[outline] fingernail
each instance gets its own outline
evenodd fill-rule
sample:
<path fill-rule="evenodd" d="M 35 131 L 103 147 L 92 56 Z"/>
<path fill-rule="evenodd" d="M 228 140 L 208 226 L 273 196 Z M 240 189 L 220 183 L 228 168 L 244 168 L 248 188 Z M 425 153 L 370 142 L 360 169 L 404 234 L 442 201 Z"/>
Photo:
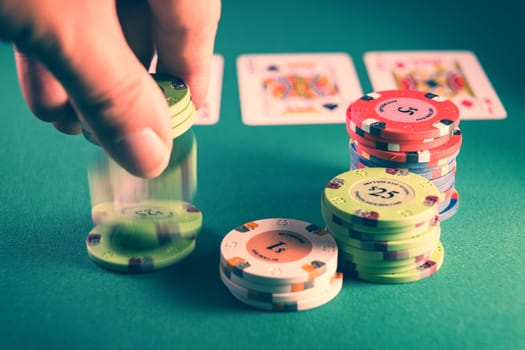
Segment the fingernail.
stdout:
<path fill-rule="evenodd" d="M 170 149 L 158 135 L 151 128 L 147 128 L 126 135 L 115 142 L 115 150 L 117 159 L 122 166 L 135 175 L 148 178 L 152 178 L 161 174 L 168 164 L 170 156 Z"/>

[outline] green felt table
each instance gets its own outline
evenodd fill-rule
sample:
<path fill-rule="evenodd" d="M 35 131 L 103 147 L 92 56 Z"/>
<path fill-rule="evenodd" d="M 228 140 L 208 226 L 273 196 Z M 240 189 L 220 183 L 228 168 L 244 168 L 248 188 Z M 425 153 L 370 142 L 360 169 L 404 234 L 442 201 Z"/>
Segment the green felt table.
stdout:
<path fill-rule="evenodd" d="M 198 141 L 198 191 L 194 203 L 204 211 L 204 224 L 195 252 L 183 262 L 161 271 L 137 275 L 113 273 L 94 264 L 87 256 L 84 239 L 92 227 L 86 165 L 95 148 L 81 137 L 66 136 L 30 115 L 19 90 L 10 46 L 0 44 L 0 349 L 112 348 L 240 349 L 399 348 L 422 349 L 525 349 L 525 204 L 525 155 L 523 86 L 525 54 L 522 45 L 524 29 L 521 9 L 512 1 L 445 1 L 434 3 L 415 1 L 274 1 L 255 2 L 226 0 L 215 49 L 225 58 L 221 119 L 215 126 L 194 126 Z M 232 228 L 247 221 L 269 217 L 287 217 L 322 223 L 319 205 L 320 191 L 330 178 L 348 169 L 348 140 L 344 125 L 272 126 L 245 126 L 241 120 L 235 61 L 242 53 L 311 52 L 347 52 L 353 57 L 364 91 L 372 89 L 361 57 L 368 50 L 471 50 L 477 54 L 509 114 L 506 120 L 462 121 L 463 141 L 456 178 L 462 204 L 457 215 L 442 224 L 442 239 L 446 252 L 445 264 L 435 276 L 415 283 L 399 285 L 380 285 L 346 279 L 339 297 L 321 308 L 297 313 L 272 313 L 251 309 L 233 299 L 218 277 L 219 245 L 223 236 Z"/>

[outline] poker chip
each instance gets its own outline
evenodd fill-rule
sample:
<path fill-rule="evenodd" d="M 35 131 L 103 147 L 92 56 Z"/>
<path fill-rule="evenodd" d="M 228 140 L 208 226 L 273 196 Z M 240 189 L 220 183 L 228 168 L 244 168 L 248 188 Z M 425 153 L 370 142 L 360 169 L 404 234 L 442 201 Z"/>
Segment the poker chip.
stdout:
<path fill-rule="evenodd" d="M 191 93 L 187 84 L 181 79 L 177 77 L 162 73 L 151 73 L 151 75 L 163 93 L 169 108 L 170 117 L 171 135 L 173 139 L 175 139 L 186 132 L 193 126 L 196 115 L 196 110 L 191 98 Z M 86 125 L 82 124 L 82 132 L 85 138 L 92 143 L 99 145 L 99 143 Z"/>
<path fill-rule="evenodd" d="M 379 150 L 397 152 L 406 152 L 426 150 L 441 146 L 448 141 L 448 137 L 443 137 L 426 139 L 419 141 L 403 142 L 403 143 L 375 137 L 354 126 L 352 121 L 349 122 L 355 127 L 349 129 L 348 133 L 351 137 L 365 146 Z"/>
<path fill-rule="evenodd" d="M 436 94 L 413 90 L 389 90 L 366 94 L 349 106 L 347 110 L 347 126 L 350 131 L 350 119 L 358 128 L 371 135 L 393 140 L 418 141 L 442 137 L 452 134 L 459 124 L 459 110 L 453 102 Z"/>
<path fill-rule="evenodd" d="M 432 251 L 426 252 L 414 257 L 388 261 L 372 261 L 360 258 L 342 250 L 340 252 L 340 262 L 344 272 L 346 267 L 353 266 L 357 271 L 362 267 L 366 269 L 374 268 L 379 271 L 391 273 L 393 271 L 406 270 L 407 267 L 415 267 L 419 266 L 425 262 L 430 258 Z M 351 266 L 347 264 L 351 262 Z"/>
<path fill-rule="evenodd" d="M 339 249 L 352 256 L 362 261 L 374 262 L 391 261 L 414 258 L 422 255 L 430 251 L 432 251 L 439 241 L 439 236 L 435 236 L 428 240 L 427 240 L 414 247 L 410 248 L 388 251 L 373 251 L 354 247 L 343 241 L 338 242 Z"/>
<path fill-rule="evenodd" d="M 187 257 L 195 249 L 196 241 L 192 239 L 173 239 L 163 244 L 153 247 L 138 247 L 132 248 L 122 244 L 120 239 L 115 240 L 115 231 L 113 225 L 102 224 L 96 226 L 88 235 L 86 241 L 86 245 L 89 257 L 96 263 L 108 269 L 125 272 L 146 272 L 167 267 Z"/>
<path fill-rule="evenodd" d="M 379 150 L 359 144 L 359 142 L 355 141 L 356 147 L 359 154 L 365 153 L 381 159 L 403 164 L 407 164 L 428 163 L 432 165 L 450 157 L 456 157 L 459 151 L 462 143 L 462 134 L 459 129 L 455 129 L 446 143 L 431 150 L 423 150 L 411 152 L 395 152 Z"/>
<path fill-rule="evenodd" d="M 221 245 L 221 257 L 227 268 L 240 277 L 257 283 L 284 284 L 309 281 L 324 273 L 327 269 L 337 265 L 337 244 L 330 234 L 316 225 L 293 219 L 264 219 L 247 223 L 232 230 L 223 238 Z"/>
<path fill-rule="evenodd" d="M 92 218 L 95 225 L 111 224 L 120 228 L 129 228 L 130 232 L 134 227 L 138 231 L 169 236 L 192 237 L 201 228 L 203 219 L 202 212 L 197 208 L 188 202 L 178 201 L 159 200 L 155 201 L 147 201 L 131 203 L 118 204 L 116 207 L 114 203 L 100 203 L 92 208 Z"/>
<path fill-rule="evenodd" d="M 459 207 L 459 195 L 458 190 L 454 189 L 451 195 L 450 201 L 449 201 L 447 206 L 442 210 L 441 210 L 439 214 L 440 216 L 440 220 L 443 221 L 448 219 L 454 215 L 457 211 Z"/>
<path fill-rule="evenodd" d="M 440 237 L 440 230 L 438 222 L 437 222 L 422 232 L 414 234 L 406 238 L 399 239 L 371 240 L 363 240 L 343 235 L 339 232 L 337 234 L 337 227 L 331 225 L 332 229 L 328 230 L 333 234 L 337 241 L 341 243 L 340 247 L 347 245 L 351 247 L 367 251 L 384 252 L 393 252 L 420 247 L 423 245 L 428 244 L 432 241 L 438 240 Z"/>
<path fill-rule="evenodd" d="M 373 233 L 356 231 L 346 226 L 341 225 L 336 222 L 325 219 L 325 220 L 330 226 L 329 232 L 337 239 L 344 240 L 357 240 L 361 242 L 373 242 L 396 241 L 408 239 L 428 229 L 430 223 L 424 223 L 418 227 L 406 229 L 407 230 L 393 233 L 388 232 Z M 365 245 L 369 243 L 362 243 Z"/>
<path fill-rule="evenodd" d="M 328 182 L 324 190 L 322 199 L 327 210 L 335 214 L 345 221 L 351 223 L 380 228 L 396 227 L 400 228 L 409 227 L 428 221 L 436 214 L 439 201 L 440 193 L 436 186 L 426 179 L 416 174 L 385 168 L 367 168 L 363 169 L 353 170 L 338 175 Z"/>
<path fill-rule="evenodd" d="M 440 243 L 435 249 L 429 259 L 425 261 L 421 264 L 411 269 L 387 273 L 374 273 L 364 270 L 354 269 L 353 271 L 349 268 L 345 269 L 353 276 L 366 281 L 378 283 L 405 283 L 418 281 L 431 276 L 437 272 L 441 267 L 444 261 L 444 246 Z"/>
<path fill-rule="evenodd" d="M 296 299 L 292 297 L 289 299 L 284 299 L 280 298 L 274 294 L 271 297 L 268 295 L 261 296 L 260 294 L 252 292 L 232 283 L 221 273 L 221 278 L 224 284 L 232 295 L 241 302 L 252 307 L 269 311 L 278 311 L 282 312 L 301 311 L 312 309 L 323 305 L 329 302 L 338 295 L 342 288 L 343 282 L 343 278 L 342 274 L 337 274 L 330 280 L 330 284 L 319 290 L 311 290 L 308 296 Z"/>
<path fill-rule="evenodd" d="M 166 267 L 182 259 L 192 252 L 195 245 L 196 238 L 202 226 L 202 214 L 199 209 L 187 202 L 175 201 L 146 201 L 137 203 L 129 203 L 115 207 L 113 203 L 102 203 L 92 208 L 92 215 L 95 228 L 87 237 L 86 242 L 88 254 L 93 261 L 107 268 L 120 271 L 137 272 L 149 271 Z"/>
<path fill-rule="evenodd" d="M 231 273 L 231 270 L 226 267 L 222 262 L 220 268 L 222 272 L 231 282 L 248 289 L 260 292 L 273 293 L 296 292 L 313 288 L 320 285 L 326 285 L 333 276 L 336 270 L 335 268 L 314 279 L 302 282 L 286 284 L 271 284 L 255 283 L 239 277 L 235 274 Z"/>
<path fill-rule="evenodd" d="M 362 165 L 364 167 L 384 167 L 400 169 L 406 169 L 428 178 L 435 178 L 446 174 L 451 171 L 455 170 L 456 162 L 455 156 L 441 160 L 437 163 L 433 164 L 427 163 L 398 163 L 391 161 L 384 160 L 368 155 L 366 157 L 361 155 L 357 150 L 356 142 L 351 142 L 349 145 L 351 164 L 355 167 Z"/>
<path fill-rule="evenodd" d="M 336 241 L 327 231 L 314 224 L 299 220 L 280 218 L 272 218 L 248 222 L 233 229 L 224 236 L 220 248 L 220 275 L 225 285 L 233 296 L 244 303 L 260 309 L 278 311 L 296 311 L 309 309 L 325 304 L 336 296 L 341 289 L 343 276 L 337 272 L 338 252 Z"/>
<path fill-rule="evenodd" d="M 433 223 L 436 219 L 437 216 L 433 216 L 430 220 L 426 220 L 406 227 L 393 227 L 379 228 L 376 226 L 370 225 L 368 226 L 356 224 L 342 219 L 340 213 L 334 213 L 330 207 L 325 204 L 324 197 L 321 200 L 321 212 L 324 222 L 330 226 L 330 232 L 334 235 L 346 238 L 353 238 L 366 241 L 369 240 L 380 240 L 385 238 L 390 239 L 404 239 L 426 231 Z"/>
<path fill-rule="evenodd" d="M 151 75 L 162 91 L 168 104 L 172 118 L 180 113 L 189 106 L 191 99 L 190 89 L 186 83 L 181 79 L 177 77 L 162 73 L 152 73 Z"/>
<path fill-rule="evenodd" d="M 186 109 L 185 111 L 181 112 L 181 114 L 174 117 L 172 117 L 171 131 L 171 135 L 174 139 L 185 133 L 189 129 L 193 126 L 196 115 L 196 111 L 195 107 L 192 102 Z"/>
<path fill-rule="evenodd" d="M 165 171 L 157 178 L 148 180 L 148 186 L 151 190 L 153 198 L 177 199 L 188 202 L 192 202 L 194 198 L 197 188 L 197 144 L 194 130 L 190 129 L 185 132 L 174 139 L 169 164 Z"/>
<path fill-rule="evenodd" d="M 173 129 L 179 125 L 185 121 L 192 116 L 194 108 L 191 107 L 195 107 L 191 101 L 185 106 L 184 106 L 180 112 L 174 115 L 171 115 L 170 120 L 170 125 Z"/>
<path fill-rule="evenodd" d="M 339 275 L 336 273 L 328 276 L 329 278 L 323 283 L 318 284 L 310 288 L 298 291 L 286 292 L 264 292 L 258 289 L 250 288 L 235 283 L 225 275 L 222 269 L 219 272 L 221 279 L 230 291 L 233 290 L 237 293 L 251 300 L 263 302 L 296 302 L 314 297 L 315 298 L 327 292 L 326 289 L 330 289 L 333 285 L 335 279 L 340 279 Z"/>

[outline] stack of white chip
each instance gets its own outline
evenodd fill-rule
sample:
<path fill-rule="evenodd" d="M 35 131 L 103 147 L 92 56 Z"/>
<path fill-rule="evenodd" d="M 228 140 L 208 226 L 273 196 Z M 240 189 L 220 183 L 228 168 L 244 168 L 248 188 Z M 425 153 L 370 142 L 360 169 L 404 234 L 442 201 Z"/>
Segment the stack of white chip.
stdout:
<path fill-rule="evenodd" d="M 318 307 L 332 300 L 342 288 L 343 278 L 342 274 L 337 272 L 338 252 L 336 242 L 330 234 L 316 225 L 299 220 L 274 218 L 249 222 L 230 231 L 221 242 L 220 275 L 223 282 L 233 296 L 245 304 L 261 309 L 275 311 L 299 311 Z"/>

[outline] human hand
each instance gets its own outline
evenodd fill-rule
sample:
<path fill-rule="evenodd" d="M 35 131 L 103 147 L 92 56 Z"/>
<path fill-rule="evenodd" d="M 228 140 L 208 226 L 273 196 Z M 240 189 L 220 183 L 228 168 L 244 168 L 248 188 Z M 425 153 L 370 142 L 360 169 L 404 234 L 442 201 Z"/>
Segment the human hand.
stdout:
<path fill-rule="evenodd" d="M 75 0 L 0 0 L 0 38 L 14 43 L 16 65 L 22 92 L 32 112 L 41 119 L 51 123 L 60 131 L 72 134 L 81 132 L 80 120 L 88 127 L 101 146 L 121 165 L 133 174 L 144 177 L 156 177 L 167 167 L 172 142 L 170 131 L 167 104 L 159 88 L 147 72 L 156 46 L 158 55 L 157 71 L 168 73 L 182 78 L 191 88 L 193 101 L 197 108 L 204 103 L 209 79 L 209 69 L 220 12 L 220 0 Z"/>

